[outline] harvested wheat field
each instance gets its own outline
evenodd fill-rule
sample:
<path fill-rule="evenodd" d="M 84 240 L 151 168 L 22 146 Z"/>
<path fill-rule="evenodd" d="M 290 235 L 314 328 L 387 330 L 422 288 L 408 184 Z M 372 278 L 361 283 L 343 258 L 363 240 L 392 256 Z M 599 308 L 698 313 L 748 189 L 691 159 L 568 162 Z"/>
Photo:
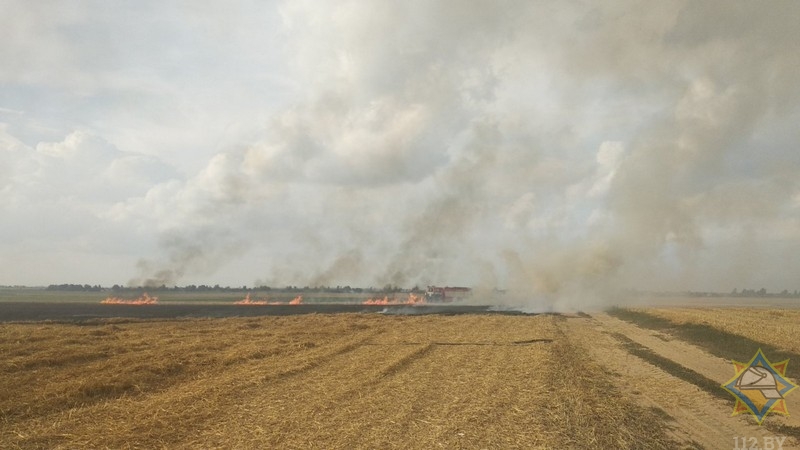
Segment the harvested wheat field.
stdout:
<path fill-rule="evenodd" d="M 703 307 L 705 308 L 662 308 L 645 310 L 651 314 L 679 324 L 690 324 L 707 325 L 727 332 L 770 344 L 795 353 L 800 353 L 800 309 L 783 309 L 733 308 L 719 309 Z"/>
<path fill-rule="evenodd" d="M 387 316 L 375 314 L 315 314 L 299 316 L 145 321 L 104 319 L 81 323 L 17 323 L 0 325 L 0 372 L 3 380 L 0 396 L 0 448 L 593 448 L 734 448 L 735 437 L 786 437 L 781 448 L 797 448 L 800 425 L 795 417 L 769 417 L 761 427 L 749 416 L 730 417 L 734 401 L 718 386 L 732 376 L 732 368 L 718 348 L 703 346 L 666 319 L 641 311 L 616 310 L 604 315 L 465 315 Z M 800 415 L 800 405 L 789 396 L 789 411 Z"/>

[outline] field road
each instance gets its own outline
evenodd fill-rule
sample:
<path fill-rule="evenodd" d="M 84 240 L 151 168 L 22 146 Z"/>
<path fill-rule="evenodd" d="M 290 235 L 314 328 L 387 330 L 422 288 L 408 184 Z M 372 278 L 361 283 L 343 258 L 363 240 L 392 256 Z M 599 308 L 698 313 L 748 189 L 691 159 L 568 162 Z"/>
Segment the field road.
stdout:
<path fill-rule="evenodd" d="M 613 336 L 621 335 L 660 356 L 697 373 L 720 385 L 730 380 L 734 373 L 731 362 L 714 356 L 696 346 L 679 340 L 667 334 L 645 329 L 604 314 L 596 314 L 589 320 L 568 320 L 569 332 L 583 343 L 583 347 L 590 351 L 593 357 L 618 375 L 620 383 L 624 384 L 639 403 L 663 409 L 674 421 L 672 432 L 681 440 L 695 442 L 706 448 L 734 448 L 733 436 L 757 437 L 761 443 L 764 437 L 776 436 L 775 432 L 756 424 L 750 415 L 731 417 L 732 401 L 722 399 L 705 391 L 694 384 L 669 374 L 661 368 L 626 351 L 623 344 Z M 788 418 L 781 416 L 769 416 L 769 421 L 800 428 L 800 397 L 789 395 L 787 399 L 789 412 L 798 412 Z M 799 448 L 796 441 L 791 445 L 788 439 L 782 448 Z"/>
<path fill-rule="evenodd" d="M 760 427 L 750 415 L 731 417 L 734 401 L 720 386 L 734 375 L 730 361 L 718 353 L 725 350 L 692 340 L 679 323 L 649 321 L 646 312 L 638 315 L 626 311 L 594 314 L 502 315 L 472 314 L 407 316 L 351 313 L 179 320 L 99 319 L 81 323 L 30 322 L 0 324 L 0 418 L 0 448 L 561 448 L 736 449 L 737 438 L 755 439 L 762 445 L 782 438 L 782 449 L 799 449 L 800 392 L 786 397 L 791 417 L 770 415 Z M 737 335 L 719 334 L 737 343 Z M 765 350 L 779 352 L 764 341 Z M 754 343 L 742 337 L 742 346 Z"/>

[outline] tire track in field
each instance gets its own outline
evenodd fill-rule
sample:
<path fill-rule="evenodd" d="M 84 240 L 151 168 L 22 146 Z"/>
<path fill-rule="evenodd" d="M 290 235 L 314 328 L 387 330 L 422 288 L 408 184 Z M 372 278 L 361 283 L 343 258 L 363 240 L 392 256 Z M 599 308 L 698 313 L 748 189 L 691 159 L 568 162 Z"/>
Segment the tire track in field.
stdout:
<path fill-rule="evenodd" d="M 364 395 L 351 400 L 339 420 L 343 434 L 331 440 L 337 448 L 353 448 L 368 442 L 372 448 L 430 448 L 442 446 L 446 448 L 534 448 L 545 444 L 550 433 L 542 427 L 541 417 L 546 413 L 547 390 L 542 388 L 548 383 L 537 366 L 551 359 L 545 346 L 497 345 L 498 341 L 509 340 L 507 330 L 478 319 L 464 318 L 450 326 L 444 320 L 433 327 L 433 345 L 403 363 L 401 371 L 394 371 L 380 382 L 371 385 Z M 549 320 L 537 321 L 536 333 L 550 335 L 548 328 Z"/>
<path fill-rule="evenodd" d="M 349 403 L 351 399 L 365 396 L 387 377 L 403 370 L 415 360 L 424 356 L 432 346 L 426 345 L 415 345 L 390 348 L 365 344 L 372 334 L 349 346 L 346 351 L 342 351 L 306 365 L 300 370 L 285 371 L 276 376 L 262 378 L 258 386 L 251 390 L 243 401 L 236 402 L 219 418 L 214 430 L 237 430 L 216 436 L 214 432 L 201 434 L 196 442 L 204 447 L 246 446 L 245 442 L 257 441 L 267 448 L 293 446 L 292 441 L 301 435 L 306 443 L 313 442 L 312 436 L 324 436 L 343 426 L 337 422 L 338 412 Z M 284 434 L 279 430 L 293 430 Z M 196 446 L 191 442 L 186 448 Z"/>
<path fill-rule="evenodd" d="M 734 398 L 720 387 L 735 375 L 731 361 L 717 357 L 694 345 L 676 338 L 671 335 L 656 331 L 644 329 L 633 324 L 605 314 L 594 316 L 607 330 L 622 334 L 636 343 L 649 349 L 657 355 L 668 359 L 684 367 L 691 369 L 704 377 L 716 383 L 716 387 L 725 398 Z M 795 393 L 787 396 L 786 401 L 789 412 L 794 414 L 788 417 L 771 414 L 767 420 L 766 425 L 781 424 L 787 426 L 800 428 L 800 396 Z M 800 361 L 790 361 L 790 363 L 800 364 Z M 797 385 L 798 380 L 790 378 Z"/>
<path fill-rule="evenodd" d="M 275 428 L 302 429 L 308 422 L 303 404 L 321 406 L 323 410 L 333 408 L 335 402 L 326 400 L 330 396 L 342 397 L 341 393 L 358 391 L 356 381 L 380 378 L 381 358 L 387 367 L 417 350 L 407 347 L 398 353 L 372 348 L 368 355 L 364 355 L 365 344 L 380 334 L 380 329 L 350 329 L 346 334 L 312 345 L 316 335 L 312 333 L 304 338 L 307 342 L 286 342 L 293 350 L 278 353 L 275 357 L 233 359 L 233 364 L 205 372 L 194 378 L 174 385 L 165 390 L 134 397 L 127 397 L 71 410 L 68 416 L 38 417 L 34 421 L 40 423 L 17 423 L 19 429 L 50 428 L 46 435 L 30 436 L 14 435 L 13 439 L 21 445 L 50 446 L 61 437 L 79 447 L 109 447 L 136 446 L 138 442 L 158 442 L 169 448 L 230 448 L 239 436 L 274 435 Z M 294 422 L 264 420 L 264 413 L 283 405 L 298 412 L 293 416 Z M 76 421 L 94 424 L 78 439 L 71 432 Z M 114 441 L 102 438 L 107 434 L 126 440 Z M 316 382 L 330 380 L 339 382 L 322 386 Z M 181 426 L 189 416 L 191 429 Z M 353 367 L 347 372 L 353 361 L 365 363 Z M 280 341 L 286 336 L 279 334 L 273 338 Z M 51 428 L 42 424 L 48 421 L 54 424 Z M 157 435 L 151 435 L 151 430 L 160 430 Z M 240 447 L 253 447 L 252 442 Z M 310 411 L 311 417 L 320 412 Z M 40 445 L 35 442 L 49 443 Z"/>
<path fill-rule="evenodd" d="M 341 443 L 342 449 L 357 446 L 361 437 L 365 436 L 379 448 L 396 448 L 411 445 L 417 448 L 448 447 L 483 447 L 494 448 L 531 447 L 547 436 L 535 419 L 545 408 L 546 394 L 533 388 L 546 384 L 541 373 L 535 370 L 536 362 L 548 360 L 546 349 L 529 347 L 508 347 L 432 346 L 422 357 L 413 359 L 404 365 L 404 369 L 371 386 L 368 395 L 353 400 L 343 421 L 352 430 Z M 361 418 L 363 410 L 370 410 L 370 420 L 366 422 Z"/>
<path fill-rule="evenodd" d="M 377 333 L 372 330 L 363 330 L 348 336 L 337 337 L 318 346 L 301 346 L 290 352 L 278 355 L 279 365 L 271 366 L 272 358 L 243 360 L 227 367 L 210 370 L 192 379 L 184 380 L 165 389 L 138 396 L 124 397 L 63 412 L 42 416 L 17 424 L 17 429 L 50 428 L 48 435 L 16 437 L 21 446 L 31 445 L 54 436 L 70 436 L 76 421 L 93 423 L 96 431 L 87 434 L 85 442 L 73 442 L 79 447 L 94 447 L 98 445 L 112 448 L 132 445 L 139 439 L 146 439 L 150 429 L 163 430 L 157 439 L 166 446 L 174 447 L 174 443 L 194 442 L 198 434 L 179 426 L 186 414 L 191 416 L 192 428 L 206 429 L 228 410 L 235 410 L 235 405 L 249 396 L 260 387 L 275 380 L 288 380 L 312 371 L 332 360 L 345 357 Z M 102 440 L 104 435 L 127 436 L 129 440 L 116 442 Z M 114 433 L 108 433 L 103 430 L 114 428 Z M 48 427 L 41 425 L 48 422 L 54 424 Z M 138 419 L 134 422 L 130 421 L 131 416 Z"/>
<path fill-rule="evenodd" d="M 410 353 L 387 365 L 380 370 L 381 377 L 392 376 L 403 370 L 407 369 L 417 360 L 424 357 L 433 349 L 435 344 L 426 344 L 418 347 Z M 381 381 L 376 379 L 372 382 L 379 382 Z"/>
<path fill-rule="evenodd" d="M 583 347 L 575 344 L 562 330 L 567 320 L 554 316 L 519 317 L 497 316 L 376 317 L 342 316 L 334 317 L 309 317 L 251 322 L 231 321 L 202 331 L 193 339 L 220 354 L 209 365 L 166 390 L 117 399 L 38 419 L 40 423 L 25 429 L 39 431 L 41 439 L 17 439 L 8 447 L 63 448 L 559 448 L 631 448 L 631 432 L 656 423 L 634 407 L 624 409 L 632 414 L 614 414 L 619 408 L 606 404 L 610 375 L 582 356 Z M 149 357 L 175 357 L 156 347 Z M 656 435 L 654 426 L 647 432 Z"/>
<path fill-rule="evenodd" d="M 644 406 L 659 408 L 671 417 L 673 436 L 689 445 L 696 444 L 708 449 L 723 448 L 733 448 L 734 438 L 744 436 L 761 438 L 773 436 L 777 433 L 755 425 L 750 417 L 731 417 L 733 401 L 724 401 L 693 384 L 669 374 L 660 368 L 628 352 L 614 334 L 619 334 L 658 353 L 649 344 L 668 355 L 690 364 L 686 366 L 702 374 L 711 364 L 704 358 L 714 358 L 710 355 L 702 355 L 701 350 L 679 341 L 663 341 L 664 337 L 653 336 L 649 331 L 602 314 L 598 314 L 589 319 L 569 319 L 566 324 L 571 334 L 595 360 L 617 374 L 620 385 L 627 386 L 626 391 Z M 785 450 L 799 448 L 787 439 L 783 446 Z M 731 377 L 731 372 L 720 384 Z"/>
<path fill-rule="evenodd" d="M 368 445 L 374 448 L 430 448 L 441 443 L 449 447 L 473 446 L 482 440 L 486 448 L 533 447 L 519 444 L 540 442 L 548 434 L 537 426 L 535 410 L 542 414 L 546 408 L 542 391 L 533 388 L 528 382 L 537 373 L 530 362 L 546 360 L 547 352 L 538 345 L 494 346 L 469 344 L 509 339 L 500 327 L 488 328 L 484 320 L 462 317 L 457 319 L 439 318 L 392 318 L 386 332 L 348 353 L 329 360 L 311 370 L 279 380 L 273 380 L 251 393 L 252 398 L 232 406 L 234 412 L 221 420 L 219 426 L 201 436 L 187 448 L 199 443 L 204 447 L 245 447 L 255 442 L 266 448 L 352 448 Z M 437 341 L 462 345 L 436 345 Z"/>

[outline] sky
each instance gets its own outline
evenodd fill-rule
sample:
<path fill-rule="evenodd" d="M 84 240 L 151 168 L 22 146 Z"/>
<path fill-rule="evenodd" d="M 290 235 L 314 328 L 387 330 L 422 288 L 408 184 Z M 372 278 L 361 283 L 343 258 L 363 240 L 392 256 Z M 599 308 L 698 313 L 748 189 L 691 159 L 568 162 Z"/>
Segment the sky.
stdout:
<path fill-rule="evenodd" d="M 0 285 L 92 284 L 155 285 L 161 284 L 402 286 L 461 285 L 567 298 L 601 296 L 619 289 L 730 291 L 734 288 L 800 289 L 800 26 L 800 2 L 668 2 L 392 1 L 50 1 L 0 0 Z"/>

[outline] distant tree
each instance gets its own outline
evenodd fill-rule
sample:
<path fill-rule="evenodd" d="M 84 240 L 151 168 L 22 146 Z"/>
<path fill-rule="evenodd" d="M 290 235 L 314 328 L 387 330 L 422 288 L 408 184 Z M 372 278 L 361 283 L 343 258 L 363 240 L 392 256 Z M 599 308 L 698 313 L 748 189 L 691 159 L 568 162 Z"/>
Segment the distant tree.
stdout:
<path fill-rule="evenodd" d="M 400 292 L 402 289 L 399 287 L 390 283 L 388 283 L 383 287 L 382 291 L 385 292 L 389 293 Z"/>

